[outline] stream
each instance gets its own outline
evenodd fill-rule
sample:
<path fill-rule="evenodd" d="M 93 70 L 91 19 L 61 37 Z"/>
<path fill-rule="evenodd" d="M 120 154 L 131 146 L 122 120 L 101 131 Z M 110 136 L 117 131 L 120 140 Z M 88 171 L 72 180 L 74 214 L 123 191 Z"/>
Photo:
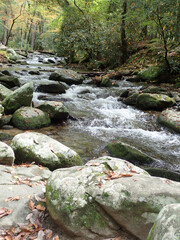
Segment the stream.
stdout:
<path fill-rule="evenodd" d="M 106 144 L 115 141 L 121 141 L 136 147 L 156 159 L 156 167 L 160 167 L 180 172 L 180 135 L 174 133 L 159 125 L 156 121 L 157 112 L 145 112 L 124 104 L 120 101 L 118 101 L 120 90 L 129 88 L 136 89 L 140 88 L 143 84 L 129 82 L 125 80 L 118 81 L 119 87 L 107 88 L 102 88 L 87 84 L 89 79 L 86 79 L 82 85 L 72 85 L 67 89 L 65 94 L 50 94 L 34 92 L 33 101 L 35 105 L 43 101 L 40 97 L 56 97 L 64 100 L 64 104 L 69 110 L 70 114 L 76 117 L 78 121 L 69 120 L 63 124 L 53 124 L 50 126 L 36 131 L 46 134 L 73 149 L 80 154 L 84 162 L 95 157 L 104 155 L 104 148 Z M 3 69 L 7 69 L 19 78 L 22 84 L 26 82 L 33 81 L 36 88 L 39 81 L 47 83 L 51 72 L 57 69 L 54 65 L 45 63 L 48 59 L 54 57 L 43 54 L 35 53 L 29 55 L 26 60 L 27 64 L 22 65 L 18 64 L 10 66 L 4 66 Z M 1 130 L 13 135 L 23 131 L 16 129 L 10 130 Z M 39 71 L 41 75 L 33 75 L 29 74 L 29 70 Z M 45 62 L 39 62 L 39 59 L 43 60 Z"/>

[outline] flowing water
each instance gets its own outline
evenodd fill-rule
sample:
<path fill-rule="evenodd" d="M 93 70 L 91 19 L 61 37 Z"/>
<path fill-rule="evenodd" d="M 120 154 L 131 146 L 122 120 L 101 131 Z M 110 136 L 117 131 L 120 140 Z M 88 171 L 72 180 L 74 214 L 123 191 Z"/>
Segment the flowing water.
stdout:
<path fill-rule="evenodd" d="M 86 84 L 87 80 L 84 81 L 86 82 L 81 85 L 72 85 L 67 89 L 65 94 L 57 95 L 59 94 L 54 95 L 35 92 L 33 99 L 35 105 L 43 100 L 39 100 L 39 96 L 52 96 L 61 98 L 65 100 L 64 103 L 69 110 L 71 115 L 77 117 L 77 121 L 68 120 L 64 125 L 60 124 L 54 124 L 49 127 L 38 130 L 38 131 L 46 134 L 68 146 L 78 152 L 85 162 L 90 159 L 104 154 L 104 148 L 106 144 L 115 141 L 122 141 L 138 148 L 157 160 L 156 166 L 160 166 L 164 168 L 176 171 L 180 171 L 180 135 L 174 133 L 164 128 L 157 123 L 156 119 L 157 113 L 145 112 L 130 106 L 127 106 L 120 101 L 118 101 L 119 94 L 122 89 L 132 88 L 137 89 L 141 87 L 139 84 L 131 83 L 124 80 L 118 82 L 119 87 L 109 88 L 101 88 Z M 32 80 L 35 86 L 37 86 L 39 82 L 49 82 L 49 76 L 51 72 L 56 70 L 56 67 L 50 64 L 39 63 L 39 58 L 47 59 L 50 56 L 35 54 L 31 54 L 27 61 L 28 65 L 17 65 L 14 67 L 9 67 L 7 68 L 20 78 L 21 84 Z M 31 75 L 27 72 L 31 70 L 36 70 L 40 71 L 40 75 Z M 18 130 L 14 130 L 14 134 L 18 132 Z"/>

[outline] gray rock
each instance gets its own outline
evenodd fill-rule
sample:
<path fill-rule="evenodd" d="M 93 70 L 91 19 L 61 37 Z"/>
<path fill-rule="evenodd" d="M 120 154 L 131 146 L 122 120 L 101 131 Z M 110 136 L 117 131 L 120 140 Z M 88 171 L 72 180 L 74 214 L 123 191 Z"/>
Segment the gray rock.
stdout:
<path fill-rule="evenodd" d="M 0 103 L 0 118 L 4 113 L 4 108 Z"/>
<path fill-rule="evenodd" d="M 58 93 L 60 94 L 65 93 L 65 88 L 63 84 L 55 82 L 54 83 L 48 82 L 46 83 L 41 83 L 41 84 L 37 86 L 36 90 L 37 92 L 50 93 Z"/>
<path fill-rule="evenodd" d="M 7 87 L 7 88 L 11 88 L 16 86 L 20 86 L 20 83 L 17 77 L 4 75 L 5 76 L 0 76 L 0 83 Z"/>
<path fill-rule="evenodd" d="M 24 162 L 24 161 L 31 162 L 35 162 L 44 166 L 46 166 L 51 169 L 56 169 L 62 167 L 66 167 L 81 164 L 81 159 L 77 153 L 66 146 L 55 140 L 43 134 L 31 132 L 24 132 L 26 133 L 19 134 L 14 137 L 12 141 L 11 145 L 15 153 L 16 159 L 17 161 Z"/>
<path fill-rule="evenodd" d="M 60 68 L 62 69 L 60 69 L 56 72 L 52 73 L 49 78 L 51 80 L 59 81 L 67 83 L 69 85 L 76 84 L 80 84 L 82 83 L 84 78 L 83 77 L 83 76 L 79 74 L 72 70 L 66 69 Z"/>
<path fill-rule="evenodd" d="M 1 101 L 5 98 L 12 93 L 12 91 L 4 86 L 5 85 L 0 84 L 0 99 Z"/>
<path fill-rule="evenodd" d="M 13 151 L 12 148 L 5 143 L 4 142 L 0 142 L 0 164 L 3 165 L 13 165 L 14 163 L 15 156 Z"/>
<path fill-rule="evenodd" d="M 30 197 L 34 198 L 34 196 L 42 198 L 44 197 L 44 185 L 43 181 L 48 179 L 51 173 L 49 170 L 39 167 L 35 165 L 29 166 L 24 166 L 13 168 L 15 167 L 0 166 L 0 206 L 9 210 L 12 210 L 12 213 L 0 219 L 0 223 L 1 229 L 12 229 L 13 227 L 17 227 L 21 224 L 24 225 L 28 223 L 27 216 L 32 213 L 28 206 L 29 201 Z M 6 201 L 11 197 L 13 198 L 19 196 L 19 200 L 13 201 Z M 28 182 L 32 185 L 23 184 L 23 180 L 28 183 Z"/>
<path fill-rule="evenodd" d="M 4 115 L 0 116 L 0 127 L 4 126 L 5 125 L 9 124 L 12 118 L 12 115 Z"/>
<path fill-rule="evenodd" d="M 36 129 L 48 126 L 51 124 L 51 121 L 47 113 L 44 112 L 39 109 L 30 107 L 21 107 L 21 108 L 14 112 L 12 119 L 12 124 L 16 127 L 20 129 L 26 130 L 31 129 Z"/>
<path fill-rule="evenodd" d="M 180 111 L 173 110 L 169 109 L 166 109 L 168 110 L 163 111 L 158 117 L 157 119 L 160 124 L 164 125 L 169 128 L 172 129 L 178 133 L 180 133 Z"/>
<path fill-rule="evenodd" d="M 3 105 L 5 109 L 5 113 L 8 114 L 14 113 L 16 110 L 22 106 L 30 106 L 32 101 L 34 87 L 33 89 L 33 84 L 31 81 L 30 83 L 26 83 L 26 84 L 19 88 L 9 95 L 2 101 L 2 105 Z"/>
<path fill-rule="evenodd" d="M 137 99 L 139 95 L 139 92 L 135 91 L 134 91 L 129 95 L 128 96 L 128 97 L 124 99 L 123 98 L 123 103 L 127 104 L 128 105 L 136 106 Z"/>
<path fill-rule="evenodd" d="M 75 235 L 80 236 L 85 239 L 96 239 L 97 236 L 102 238 L 114 236 L 115 231 L 117 236 L 119 234 L 116 223 L 120 228 L 123 227 L 129 232 L 142 240 L 146 239 L 151 228 L 158 214 L 163 207 L 169 204 L 180 202 L 180 183 L 169 181 L 163 178 L 151 177 L 148 173 L 126 161 L 119 159 L 107 157 L 103 157 L 88 162 L 85 166 L 60 169 L 54 171 L 48 181 L 46 188 L 46 192 L 47 206 L 50 214 L 57 224 L 71 233 Z"/>
<path fill-rule="evenodd" d="M 45 102 L 41 104 L 36 108 L 40 109 L 48 114 L 51 119 L 58 120 L 66 120 L 68 118 L 69 114 L 68 110 L 64 105 L 62 102 L 50 101 L 45 101 Z"/>
<path fill-rule="evenodd" d="M 147 239 L 148 240 L 179 240 L 180 238 L 180 204 L 171 204 L 166 206 L 160 211 L 160 212 L 151 230 Z"/>

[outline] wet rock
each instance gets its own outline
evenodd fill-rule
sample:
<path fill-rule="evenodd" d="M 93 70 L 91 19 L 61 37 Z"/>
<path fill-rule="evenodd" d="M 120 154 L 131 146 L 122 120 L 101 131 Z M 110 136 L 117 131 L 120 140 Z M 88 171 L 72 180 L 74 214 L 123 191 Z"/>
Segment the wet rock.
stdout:
<path fill-rule="evenodd" d="M 160 111 L 166 108 L 173 106 L 175 103 L 175 101 L 173 99 L 166 95 L 162 94 L 155 94 L 143 93 L 138 95 L 137 100 L 136 106 L 141 109 L 146 110 L 155 110 Z"/>
<path fill-rule="evenodd" d="M 124 143 L 120 143 L 121 142 L 117 143 L 112 143 L 107 145 L 106 148 L 108 151 L 110 155 L 110 156 L 119 158 L 127 160 L 134 164 L 143 165 L 151 164 L 155 162 L 155 160 L 147 155 L 136 148 Z"/>
<path fill-rule="evenodd" d="M 160 212 L 151 230 L 147 239 L 148 240 L 161 240 L 159 239 L 166 240 L 176 240 L 180 239 L 180 204 L 170 204 L 166 206 L 165 206 Z"/>
<path fill-rule="evenodd" d="M 59 169 L 53 172 L 46 185 L 46 195 L 47 205 L 50 215 L 59 226 L 74 235 L 86 239 L 107 238 L 120 235 L 118 230 L 123 227 L 129 232 L 141 240 L 145 240 L 158 214 L 163 207 L 169 204 L 180 202 L 180 183 L 172 181 L 169 185 L 164 178 L 151 177 L 148 173 L 126 161 L 119 159 L 107 157 L 103 157 L 88 162 L 85 166 L 68 168 L 64 169 Z"/>
<path fill-rule="evenodd" d="M 85 89 L 77 93 L 80 94 L 85 94 L 90 93 L 92 92 L 88 89 Z"/>
<path fill-rule="evenodd" d="M 15 153 L 16 160 L 22 162 L 35 162 L 51 169 L 55 169 L 63 167 L 67 167 L 77 165 L 82 163 L 81 159 L 77 153 L 66 146 L 55 140 L 43 134 L 31 132 L 27 132 L 25 133 L 19 134 L 14 137 L 11 145 Z"/>
<path fill-rule="evenodd" d="M 8 76 L 12 76 L 11 72 L 7 70 L 4 70 L 0 72 L 3 73 L 3 74 Z"/>
<path fill-rule="evenodd" d="M 0 99 L 1 101 L 5 98 L 12 93 L 12 91 L 4 86 L 5 85 L 0 84 Z"/>
<path fill-rule="evenodd" d="M 14 113 L 16 110 L 22 106 L 30 106 L 32 101 L 34 87 L 33 89 L 33 84 L 31 81 L 30 83 L 26 83 L 26 84 L 19 88 L 9 95 L 2 101 L 2 105 L 3 105 L 5 109 L 5 113 L 8 114 Z"/>
<path fill-rule="evenodd" d="M 123 99 L 123 103 L 128 104 L 126 105 L 136 106 L 138 95 L 139 97 L 139 92 L 137 91 L 132 91 L 128 96 L 127 98 Z"/>
<path fill-rule="evenodd" d="M 65 88 L 63 84 L 55 82 L 54 83 L 50 83 L 46 82 L 48 83 L 41 83 L 41 84 L 37 86 L 36 90 L 37 92 L 50 93 L 58 93 L 60 94 L 65 93 Z"/>
<path fill-rule="evenodd" d="M 51 59 L 46 60 L 50 63 L 54 63 L 52 64 L 56 63 L 55 60 Z"/>
<path fill-rule="evenodd" d="M 56 72 L 52 73 L 49 78 L 51 80 L 59 81 L 67 83 L 69 85 L 76 84 L 74 85 L 80 84 L 82 83 L 84 78 L 83 77 L 83 76 L 79 74 L 72 70 L 66 69 L 60 68 L 62 69 L 60 69 Z"/>
<path fill-rule="evenodd" d="M 73 101 L 73 99 L 68 98 L 64 98 L 56 96 L 51 96 L 39 95 L 38 98 L 39 100 L 52 101 L 62 102 Z"/>
<path fill-rule="evenodd" d="M 157 121 L 161 124 L 171 129 L 172 129 L 178 133 L 180 133 L 180 111 L 173 110 L 169 109 L 168 109 L 164 111 L 158 116 Z"/>
<path fill-rule="evenodd" d="M 127 98 L 129 93 L 129 90 L 127 89 L 123 90 L 122 90 L 119 96 L 119 97 L 123 98 Z"/>
<path fill-rule="evenodd" d="M 45 101 L 45 102 L 41 104 L 36 108 L 40 109 L 48 114 L 51 119 L 58 120 L 66 120 L 68 118 L 69 114 L 68 110 L 64 105 L 62 102 L 50 101 Z"/>
<path fill-rule="evenodd" d="M 51 124 L 51 121 L 47 113 L 44 112 L 39 109 L 30 107 L 22 107 L 16 111 L 15 112 L 13 115 L 12 120 L 13 125 L 18 128 L 21 129 L 25 130 L 32 129 L 36 129 L 48 126 Z"/>
<path fill-rule="evenodd" d="M 35 195 L 37 200 L 38 199 L 44 198 L 44 183 L 42 182 L 48 179 L 51 173 L 49 170 L 35 165 L 25 166 L 16 166 L 16 168 L 12 167 L 4 166 L 0 165 L 0 206 L 9 210 L 12 210 L 12 213 L 2 218 L 0 218 L 0 222 L 1 230 L 11 229 L 14 227 L 20 227 L 18 226 L 23 225 L 29 224 L 29 220 L 26 219 L 29 214 L 33 215 L 34 210 L 38 213 L 35 208 L 32 213 L 28 206 L 30 198 L 31 198 L 37 206 L 37 202 L 34 198 Z M 11 198 L 17 198 L 17 200 L 12 201 L 8 201 L 10 197 Z M 37 214 L 36 221 L 38 216 L 40 221 L 40 215 Z M 27 183 L 28 184 L 24 184 L 23 181 Z M 42 211 L 41 214 L 42 216 Z"/>
<path fill-rule="evenodd" d="M 2 129 L 6 130 L 10 130 L 14 128 L 12 125 L 5 125 L 1 127 Z"/>
<path fill-rule="evenodd" d="M 180 173 L 171 171 L 169 170 L 164 169 L 160 168 L 146 168 L 148 167 L 144 168 L 146 172 L 147 171 L 150 175 L 154 176 L 166 178 L 171 180 L 180 182 Z"/>
<path fill-rule="evenodd" d="M 0 116 L 0 127 L 4 126 L 5 125 L 9 124 L 12 118 L 12 115 L 4 115 Z"/>
<path fill-rule="evenodd" d="M 4 85 L 5 87 L 10 88 L 17 86 L 20 86 L 20 83 L 18 78 L 17 77 L 4 75 L 5 76 L 0 76 L 0 83 Z"/>
<path fill-rule="evenodd" d="M 28 72 L 29 74 L 34 75 L 40 75 L 40 72 L 38 71 L 34 71 L 32 70 Z"/>
<path fill-rule="evenodd" d="M 1 142 L 0 143 L 0 164 L 3 165 L 13 165 L 14 163 L 14 161 L 15 157 L 14 152 L 11 147 L 6 144 L 7 143 Z"/>
<path fill-rule="evenodd" d="M 15 62 L 21 65 L 28 65 L 27 61 L 23 60 L 18 60 Z"/>
<path fill-rule="evenodd" d="M 9 134 L 4 132 L 0 132 L 0 141 L 5 141 L 10 140 L 14 137 Z"/>
<path fill-rule="evenodd" d="M 166 88 L 158 87 L 157 87 L 152 86 L 148 87 L 142 90 L 142 93 L 149 93 L 158 94 L 162 94 L 162 93 L 167 95 L 167 89 Z"/>
<path fill-rule="evenodd" d="M 139 71 L 138 77 L 142 80 L 146 81 L 150 81 L 156 79 L 157 79 L 163 74 L 165 70 L 164 67 L 152 66 L 148 68 L 143 70 L 140 73 Z"/>
<path fill-rule="evenodd" d="M 134 82 L 140 82 L 141 80 L 139 76 L 135 75 L 131 76 L 124 78 L 127 80 L 125 81 Z"/>
<path fill-rule="evenodd" d="M 4 108 L 0 103 L 0 118 L 4 113 Z"/>

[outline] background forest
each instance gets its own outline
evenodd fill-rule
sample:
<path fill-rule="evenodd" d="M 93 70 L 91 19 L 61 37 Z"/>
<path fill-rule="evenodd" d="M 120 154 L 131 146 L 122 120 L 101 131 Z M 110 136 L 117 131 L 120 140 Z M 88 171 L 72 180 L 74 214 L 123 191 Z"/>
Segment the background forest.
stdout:
<path fill-rule="evenodd" d="M 52 51 L 60 56 L 66 56 L 69 62 L 91 63 L 97 67 L 115 67 L 124 63 L 131 54 L 144 47 L 144 43 L 153 39 L 161 43 L 163 50 L 160 55 L 165 61 L 166 65 L 170 70 L 170 64 L 168 60 L 168 48 L 175 48 L 179 45 L 180 29 L 179 21 L 180 17 L 180 0 L 82 0 L 0 0 L 0 41 L 5 45 L 18 49 Z"/>

